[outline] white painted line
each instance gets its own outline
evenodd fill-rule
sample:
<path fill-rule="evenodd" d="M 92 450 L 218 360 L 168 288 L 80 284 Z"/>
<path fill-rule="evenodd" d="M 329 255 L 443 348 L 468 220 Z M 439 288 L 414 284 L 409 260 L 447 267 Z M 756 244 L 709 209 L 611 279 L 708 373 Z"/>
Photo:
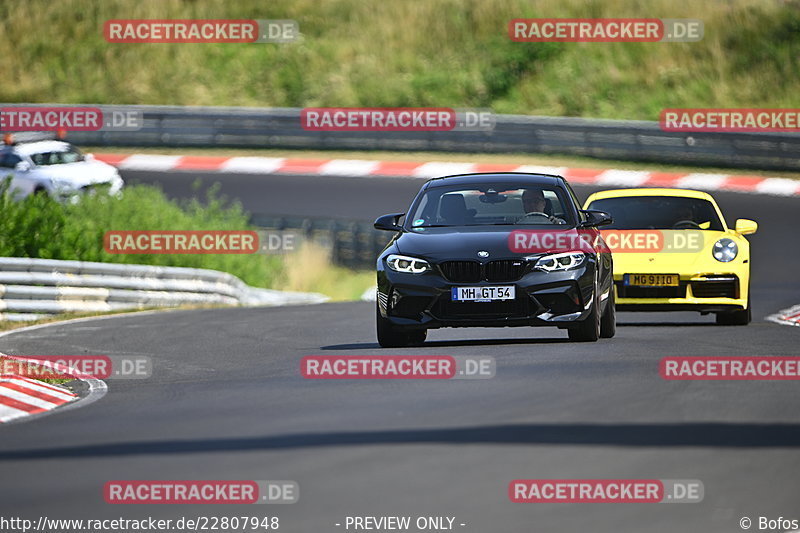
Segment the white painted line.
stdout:
<path fill-rule="evenodd" d="M 790 196 L 800 193 L 800 181 L 781 178 L 766 178 L 756 186 L 755 191 L 762 194 Z"/>
<path fill-rule="evenodd" d="M 152 170 L 157 171 L 170 170 L 174 168 L 182 156 L 159 155 L 149 154 L 138 154 L 132 155 L 121 161 L 117 166 L 122 169 L 139 170 Z"/>
<path fill-rule="evenodd" d="M 285 158 L 253 157 L 232 157 L 219 166 L 219 172 L 244 173 L 271 173 L 276 171 L 284 165 Z"/>
<path fill-rule="evenodd" d="M 430 163 L 425 163 L 418 167 L 413 172 L 413 177 L 420 178 L 428 178 L 441 177 L 451 175 L 470 173 L 475 171 L 475 164 L 471 163 L 428 162 Z"/>
<path fill-rule="evenodd" d="M 638 187 L 647 182 L 651 175 L 648 171 L 617 170 L 611 169 L 603 172 L 595 178 L 596 185 L 603 185 L 629 187 Z"/>
<path fill-rule="evenodd" d="M 366 176 L 372 174 L 379 165 L 380 161 L 356 160 L 340 160 L 336 159 L 328 162 L 321 166 L 319 173 L 323 175 L 350 176 Z"/>
<path fill-rule="evenodd" d="M 692 173 L 681 178 L 676 181 L 675 186 L 677 188 L 681 188 L 707 190 L 719 190 L 724 184 L 729 175 L 722 174 Z"/>

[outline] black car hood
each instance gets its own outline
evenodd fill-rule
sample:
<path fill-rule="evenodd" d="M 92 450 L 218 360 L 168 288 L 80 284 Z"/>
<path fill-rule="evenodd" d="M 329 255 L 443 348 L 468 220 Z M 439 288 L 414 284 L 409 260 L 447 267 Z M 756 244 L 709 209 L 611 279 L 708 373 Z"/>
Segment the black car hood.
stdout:
<path fill-rule="evenodd" d="M 426 228 L 404 232 L 395 243 L 399 253 L 415 256 L 424 256 L 435 261 L 444 260 L 487 260 L 520 257 L 528 254 L 515 252 L 511 250 L 509 241 L 512 231 L 529 230 L 544 231 L 574 235 L 578 234 L 575 228 L 568 227 L 563 229 L 546 226 L 518 226 L 486 226 L 434 228 Z M 490 252 L 488 257 L 477 256 L 479 251 Z"/>

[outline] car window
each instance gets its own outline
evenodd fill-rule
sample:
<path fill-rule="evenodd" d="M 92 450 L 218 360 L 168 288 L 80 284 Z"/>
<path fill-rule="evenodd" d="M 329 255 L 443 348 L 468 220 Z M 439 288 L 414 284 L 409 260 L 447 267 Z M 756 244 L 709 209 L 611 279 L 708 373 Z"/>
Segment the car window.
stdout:
<path fill-rule="evenodd" d="M 719 231 L 723 231 L 723 225 L 712 203 L 705 199 L 697 198 L 662 196 L 634 196 L 600 199 L 593 201 L 588 208 L 609 212 L 613 219 L 613 223 L 605 228 L 622 230 L 633 229 L 695 229 Z"/>
<path fill-rule="evenodd" d="M 429 187 L 416 203 L 408 219 L 411 227 L 496 225 L 555 225 L 574 224 L 571 211 L 566 208 L 567 196 L 561 189 L 544 188 L 536 185 L 506 184 L 493 185 L 455 186 Z"/>
<path fill-rule="evenodd" d="M 85 160 L 83 156 L 77 149 L 70 147 L 69 149 L 61 151 L 42 152 L 29 155 L 36 166 L 43 166 L 72 163 Z"/>

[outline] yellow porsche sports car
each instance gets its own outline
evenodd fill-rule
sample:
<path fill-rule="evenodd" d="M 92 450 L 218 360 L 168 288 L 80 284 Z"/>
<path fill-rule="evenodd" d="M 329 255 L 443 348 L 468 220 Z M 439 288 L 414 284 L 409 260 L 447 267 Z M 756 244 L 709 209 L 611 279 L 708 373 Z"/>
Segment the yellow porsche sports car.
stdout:
<path fill-rule="evenodd" d="M 758 224 L 750 219 L 738 219 L 733 228 L 729 228 L 719 208 L 711 195 L 702 191 L 656 188 L 597 191 L 586 200 L 585 209 L 606 211 L 613 217 L 613 223 L 601 232 L 613 255 L 613 272 L 617 310 L 625 311 L 695 310 L 702 314 L 715 313 L 717 323 L 725 325 L 747 325 L 751 319 L 749 292 L 750 266 L 750 246 L 744 235 L 756 233 Z"/>

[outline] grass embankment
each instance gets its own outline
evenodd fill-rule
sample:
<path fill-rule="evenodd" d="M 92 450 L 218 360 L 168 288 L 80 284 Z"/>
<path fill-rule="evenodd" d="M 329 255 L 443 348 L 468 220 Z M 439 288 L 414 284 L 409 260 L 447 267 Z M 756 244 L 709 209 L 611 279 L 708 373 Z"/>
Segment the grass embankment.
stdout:
<path fill-rule="evenodd" d="M 152 254 L 133 255 L 108 253 L 103 248 L 103 236 L 107 230 L 242 230 L 253 229 L 240 205 L 217 196 L 213 188 L 204 201 L 194 199 L 181 203 L 167 199 L 158 188 L 142 185 L 126 187 L 121 199 L 104 196 L 84 197 L 77 203 L 57 203 L 45 195 L 31 196 L 19 202 L 13 201 L 0 189 L 0 257 L 21 257 L 204 268 L 229 272 L 252 286 L 278 289 L 321 292 L 336 300 L 357 299 L 369 285 L 374 274 L 353 271 L 332 265 L 326 251 L 312 244 L 292 254 L 281 256 L 258 254 Z"/>
<path fill-rule="evenodd" d="M 314 0 L 243 0 L 223 5 L 213 0 L 147 0 L 133 4 L 126 1 L 30 0 L 0 3 L 0 68 L 6 81 L 0 87 L 0 101 L 17 102 L 266 106 L 437 106 L 493 108 L 494 112 L 655 120 L 664 107 L 795 107 L 800 77 L 800 13 L 795 2 L 743 0 L 697 2 L 693 0 L 540 0 L 447 0 L 395 2 L 352 0 L 321 2 Z M 509 19 L 529 17 L 648 17 L 701 19 L 706 27 L 703 41 L 691 43 L 514 43 L 506 35 Z M 212 18 L 293 19 L 298 20 L 303 40 L 288 44 L 109 44 L 101 36 L 105 19 L 163 19 Z"/>

